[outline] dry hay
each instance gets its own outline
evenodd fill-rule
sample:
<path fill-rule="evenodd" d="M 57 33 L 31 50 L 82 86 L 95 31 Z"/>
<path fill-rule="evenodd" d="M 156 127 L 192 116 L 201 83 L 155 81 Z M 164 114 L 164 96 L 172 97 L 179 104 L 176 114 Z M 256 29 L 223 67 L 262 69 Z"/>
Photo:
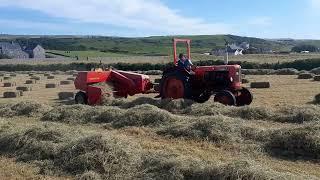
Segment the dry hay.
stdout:
<path fill-rule="evenodd" d="M 250 85 L 251 88 L 270 88 L 270 82 L 252 82 Z"/>
<path fill-rule="evenodd" d="M 317 125 L 311 125 L 309 126 L 302 127 L 291 129 L 283 129 L 277 130 L 269 136 L 270 140 L 266 143 L 265 148 L 271 155 L 276 156 L 281 156 L 293 159 L 311 159 L 320 160 L 320 127 Z"/>
<path fill-rule="evenodd" d="M 48 73 L 45 73 L 44 76 L 47 77 L 52 75 Z"/>
<path fill-rule="evenodd" d="M 10 74 L 11 77 L 16 77 L 18 75 L 14 74 Z"/>
<path fill-rule="evenodd" d="M 34 73 L 29 73 L 28 76 L 32 77 L 33 75 L 34 77 Z"/>
<path fill-rule="evenodd" d="M 45 87 L 46 88 L 56 88 L 58 85 L 54 83 L 48 83 L 50 84 L 46 84 Z"/>
<path fill-rule="evenodd" d="M 245 84 L 250 83 L 250 81 L 248 79 L 244 78 L 242 78 L 242 83 Z"/>
<path fill-rule="evenodd" d="M 2 78 L 4 79 L 2 80 L 9 80 L 13 78 L 11 77 L 6 76 Z"/>
<path fill-rule="evenodd" d="M 36 84 L 38 82 L 34 79 L 29 79 L 31 80 L 26 80 L 25 84 Z"/>
<path fill-rule="evenodd" d="M 314 75 L 314 81 L 320 81 L 320 75 L 316 75 L 315 77 Z"/>
<path fill-rule="evenodd" d="M 68 80 L 63 80 L 65 81 L 60 81 L 60 85 L 68 85 L 73 84 L 73 82 Z"/>
<path fill-rule="evenodd" d="M 23 92 L 28 91 L 32 91 L 32 88 L 30 87 L 22 86 L 18 86 L 20 87 L 16 87 L 16 90 L 21 91 L 25 91 Z"/>
<path fill-rule="evenodd" d="M 75 73 L 71 76 L 76 77 L 78 76 L 78 73 Z"/>
<path fill-rule="evenodd" d="M 14 103 L 10 104 L 6 104 L 0 105 L 0 116 L 3 117 L 22 116 L 43 116 L 41 115 L 51 110 L 51 107 L 47 105 L 29 101 L 25 101 L 25 102 Z"/>
<path fill-rule="evenodd" d="M 72 92 L 59 92 L 58 94 L 59 100 L 63 100 L 72 99 L 74 98 L 74 93 Z"/>
<path fill-rule="evenodd" d="M 320 104 L 320 94 L 316 95 L 314 98 L 314 102 L 318 104 Z"/>
<path fill-rule="evenodd" d="M 310 73 L 317 74 L 315 75 L 320 75 L 320 67 L 316 68 L 315 68 L 310 71 Z"/>
<path fill-rule="evenodd" d="M 154 83 L 160 84 L 162 79 L 156 79 L 155 78 Z"/>
<path fill-rule="evenodd" d="M 313 78 L 313 74 L 309 73 L 303 73 L 298 75 L 298 79 L 312 79 Z"/>
<path fill-rule="evenodd" d="M 41 80 L 41 77 L 37 76 L 33 76 L 29 79 L 34 80 L 38 81 Z"/>
<path fill-rule="evenodd" d="M 14 82 L 4 82 L 3 85 L 3 87 L 12 87 L 16 86 L 16 83 Z"/>
<path fill-rule="evenodd" d="M 55 76 L 47 76 L 47 79 L 55 79 Z"/>
<path fill-rule="evenodd" d="M 75 81 L 75 78 L 70 77 L 68 78 L 66 79 L 70 81 Z"/>
<path fill-rule="evenodd" d="M 22 91 L 7 91 L 9 92 L 4 92 L 3 95 L 4 98 L 16 98 L 22 96 L 23 96 L 23 95 Z"/>

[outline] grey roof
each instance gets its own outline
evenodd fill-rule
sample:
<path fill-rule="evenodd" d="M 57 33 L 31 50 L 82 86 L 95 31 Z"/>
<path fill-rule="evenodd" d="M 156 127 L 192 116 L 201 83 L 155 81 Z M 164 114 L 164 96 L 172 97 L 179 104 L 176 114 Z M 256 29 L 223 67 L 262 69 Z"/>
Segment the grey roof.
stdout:
<path fill-rule="evenodd" d="M 28 46 L 23 49 L 25 50 L 33 50 L 39 45 L 37 44 L 30 44 L 32 45 L 28 45 Z"/>
<path fill-rule="evenodd" d="M 21 50 L 21 46 L 17 43 L 2 42 L 0 42 L 0 48 L 4 49 L 17 50 Z"/>

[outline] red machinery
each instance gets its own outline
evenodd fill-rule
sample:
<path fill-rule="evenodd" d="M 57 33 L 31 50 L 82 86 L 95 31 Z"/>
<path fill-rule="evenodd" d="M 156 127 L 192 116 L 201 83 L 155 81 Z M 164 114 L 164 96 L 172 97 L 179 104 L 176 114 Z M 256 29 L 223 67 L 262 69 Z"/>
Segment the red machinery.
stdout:
<path fill-rule="evenodd" d="M 96 71 L 80 72 L 77 77 L 75 81 L 75 87 L 80 90 L 75 97 L 75 102 L 78 104 L 83 104 L 96 105 L 102 103 L 102 96 L 109 96 L 113 95 L 121 97 L 127 97 L 128 95 L 132 96 L 136 94 L 147 93 L 151 90 L 153 86 L 149 79 L 149 76 L 144 75 L 130 72 L 110 70 L 106 71 L 98 70 Z"/>
<path fill-rule="evenodd" d="M 241 83 L 241 65 L 225 65 L 209 66 L 193 67 L 191 72 L 183 68 L 177 66 L 177 43 L 184 42 L 187 46 L 188 59 L 191 59 L 190 46 L 192 40 L 184 39 L 173 39 L 174 59 L 174 66 L 164 70 L 159 86 L 155 86 L 154 92 L 158 92 L 160 97 L 163 99 L 178 99 L 182 98 L 191 99 L 200 103 L 208 101 L 213 94 L 214 96 L 214 101 L 227 105 L 233 105 L 242 106 L 251 104 L 253 97 L 249 90 L 243 87 Z M 76 103 L 88 104 L 93 105 L 101 103 L 101 98 L 104 94 L 122 97 L 132 96 L 136 94 L 143 94 L 150 93 L 153 86 L 148 76 L 140 74 L 122 71 L 109 70 L 107 71 L 100 71 L 80 72 L 75 81 L 75 87 L 80 90 L 76 95 L 75 99 Z M 103 86 L 96 85 L 100 83 L 111 84 L 112 88 L 111 90 L 105 92 Z"/>

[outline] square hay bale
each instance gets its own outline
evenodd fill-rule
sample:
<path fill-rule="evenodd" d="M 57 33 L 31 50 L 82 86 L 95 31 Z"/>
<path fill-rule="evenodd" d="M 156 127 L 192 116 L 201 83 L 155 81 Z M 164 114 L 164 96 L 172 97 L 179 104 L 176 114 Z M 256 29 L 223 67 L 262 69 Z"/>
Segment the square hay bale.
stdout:
<path fill-rule="evenodd" d="M 25 84 L 36 84 L 36 80 L 32 79 L 30 80 L 26 80 Z"/>
<path fill-rule="evenodd" d="M 10 74 L 11 77 L 16 77 L 18 75 L 14 74 Z"/>
<path fill-rule="evenodd" d="M 46 77 L 51 76 L 51 74 L 45 73 L 44 76 Z"/>
<path fill-rule="evenodd" d="M 35 75 L 32 73 L 27 74 L 32 77 L 33 76 Z"/>
<path fill-rule="evenodd" d="M 50 84 L 46 84 L 45 87 L 46 88 L 56 88 L 58 85 L 54 83 L 48 83 Z"/>
<path fill-rule="evenodd" d="M 2 80 L 9 80 L 13 78 L 11 77 L 6 76 L 2 78 L 4 79 Z"/>
<path fill-rule="evenodd" d="M 47 79 L 55 79 L 55 76 L 47 76 Z"/>
<path fill-rule="evenodd" d="M 314 76 L 314 81 L 320 81 L 320 75 L 316 75 L 318 76 Z"/>
<path fill-rule="evenodd" d="M 270 82 L 252 82 L 250 85 L 251 88 L 270 88 L 271 84 L 270 86 Z"/>
<path fill-rule="evenodd" d="M 77 77 L 78 75 L 78 73 L 74 73 L 73 76 L 73 77 Z"/>
<path fill-rule="evenodd" d="M 74 97 L 74 93 L 72 92 L 59 92 L 58 95 L 59 99 L 62 100 L 73 99 Z"/>
<path fill-rule="evenodd" d="M 70 78 L 66 78 L 68 79 L 66 80 L 75 81 L 75 78 L 71 77 Z"/>
<path fill-rule="evenodd" d="M 154 83 L 156 83 L 160 84 L 161 83 L 161 79 L 156 79 L 155 78 Z"/>
<path fill-rule="evenodd" d="M 23 96 L 23 95 L 22 91 L 7 91 L 9 92 L 4 92 L 3 95 L 4 98 L 16 98 L 22 96 Z"/>
<path fill-rule="evenodd" d="M 248 79 L 244 78 L 242 78 L 242 83 L 245 84 L 250 82 Z"/>
<path fill-rule="evenodd" d="M 22 86 L 18 86 L 20 87 L 16 87 L 16 90 L 25 92 L 26 91 L 32 91 L 32 88 L 30 87 Z"/>
<path fill-rule="evenodd" d="M 313 74 L 309 73 L 303 73 L 298 75 L 298 79 L 312 79 L 313 78 Z"/>
<path fill-rule="evenodd" d="M 60 85 L 68 85 L 73 84 L 73 82 L 69 80 L 63 80 L 65 81 L 60 81 Z"/>
<path fill-rule="evenodd" d="M 0 77 L 4 77 L 6 75 L 4 73 L 0 73 Z"/>
<path fill-rule="evenodd" d="M 3 82 L 3 87 L 12 87 L 16 86 L 16 83 L 14 82 L 5 82 L 4 84 Z"/>
<path fill-rule="evenodd" d="M 33 76 L 29 79 L 34 80 L 38 81 L 42 79 L 38 76 Z"/>
<path fill-rule="evenodd" d="M 318 104 L 320 104 L 320 94 L 316 95 L 314 98 L 314 102 Z"/>

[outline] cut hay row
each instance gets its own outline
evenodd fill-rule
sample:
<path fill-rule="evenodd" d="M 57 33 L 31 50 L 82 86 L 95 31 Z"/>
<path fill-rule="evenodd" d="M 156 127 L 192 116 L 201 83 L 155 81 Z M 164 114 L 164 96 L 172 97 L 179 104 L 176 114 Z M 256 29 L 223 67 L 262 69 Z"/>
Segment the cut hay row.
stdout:
<path fill-rule="evenodd" d="M 261 165 L 249 159 L 224 164 L 217 162 L 213 162 L 194 157 L 166 152 L 166 148 L 162 151 L 149 152 L 143 149 L 136 140 L 124 135 L 120 136 L 109 132 L 100 133 L 96 133 L 89 131 L 81 130 L 61 124 L 48 124 L 35 126 L 6 124 L 1 123 L 0 128 L 0 152 L 15 156 L 15 158 L 39 167 L 44 175 L 66 174 L 70 176 L 75 176 L 79 178 L 126 179 L 208 179 L 283 179 L 287 178 L 292 179 L 308 179 L 313 178 L 310 176 L 296 175 L 289 173 L 280 173 L 267 167 Z"/>

